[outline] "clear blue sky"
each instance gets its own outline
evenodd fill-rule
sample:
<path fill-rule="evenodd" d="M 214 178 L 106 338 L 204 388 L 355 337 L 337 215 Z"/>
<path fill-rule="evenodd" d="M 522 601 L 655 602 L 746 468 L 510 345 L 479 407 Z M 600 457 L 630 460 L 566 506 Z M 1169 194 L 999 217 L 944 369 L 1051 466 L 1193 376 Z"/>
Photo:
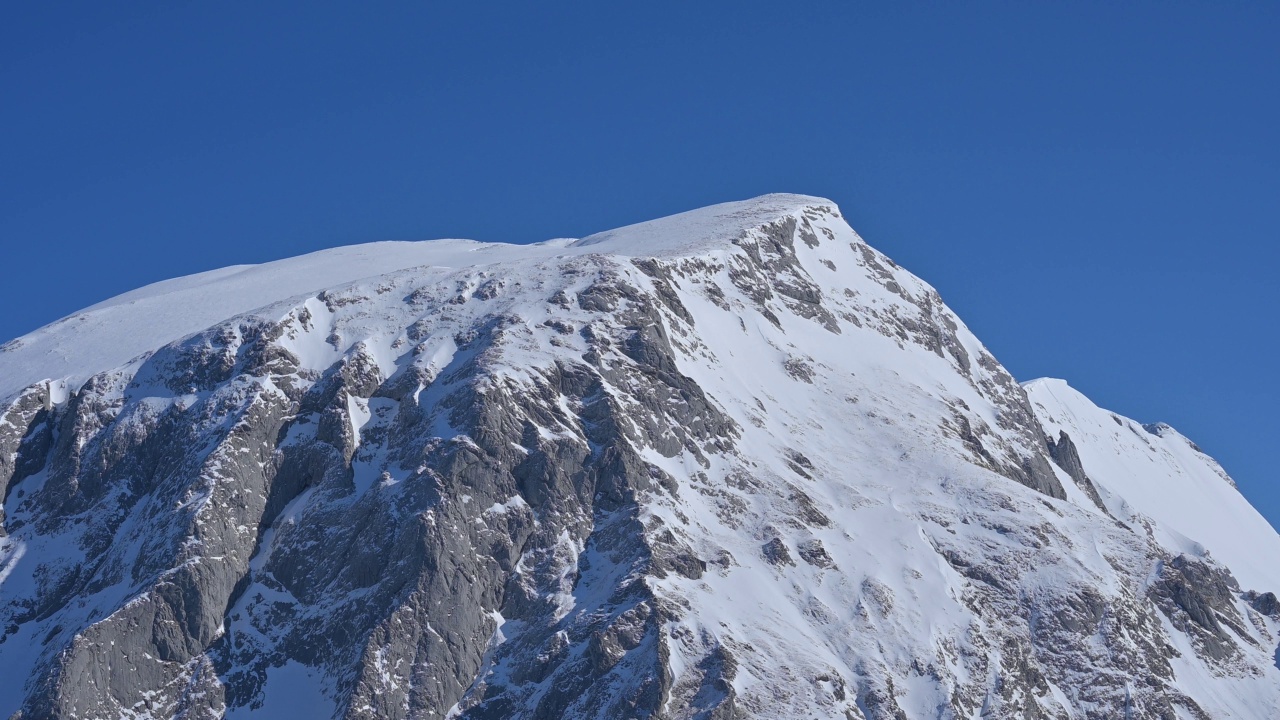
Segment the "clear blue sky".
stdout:
<path fill-rule="evenodd" d="M 703 205 L 781 190 L 830 196 L 867 240 L 931 282 L 1017 377 L 1064 376 L 1100 404 L 1144 421 L 1167 420 L 1219 458 L 1275 526 L 1280 524 L 1276 274 L 1280 220 L 1280 4 L 1270 2 L 804 3 L 551 3 L 139 2 L 4 3 L 0 23 L 0 337 L 11 338 L 109 296 L 161 278 L 363 241 L 454 236 L 520 242 L 584 234 Z"/>

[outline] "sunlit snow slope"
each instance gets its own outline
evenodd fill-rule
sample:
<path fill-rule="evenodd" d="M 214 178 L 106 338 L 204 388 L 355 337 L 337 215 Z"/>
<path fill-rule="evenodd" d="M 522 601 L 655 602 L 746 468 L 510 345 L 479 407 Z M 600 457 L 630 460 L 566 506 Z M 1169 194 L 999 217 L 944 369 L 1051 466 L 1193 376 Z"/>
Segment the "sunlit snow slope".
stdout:
<path fill-rule="evenodd" d="M 1113 515 L 1128 522 L 1148 518 L 1154 538 L 1173 553 L 1210 553 L 1228 568 L 1246 588 L 1274 590 L 1280 587 L 1280 537 L 1256 509 L 1247 502 L 1219 464 L 1171 427 L 1161 423 L 1144 425 L 1100 408 L 1061 379 L 1038 379 L 1024 384 L 1037 416 L 1051 437 L 1065 430 L 1074 441 L 1084 467 Z"/>

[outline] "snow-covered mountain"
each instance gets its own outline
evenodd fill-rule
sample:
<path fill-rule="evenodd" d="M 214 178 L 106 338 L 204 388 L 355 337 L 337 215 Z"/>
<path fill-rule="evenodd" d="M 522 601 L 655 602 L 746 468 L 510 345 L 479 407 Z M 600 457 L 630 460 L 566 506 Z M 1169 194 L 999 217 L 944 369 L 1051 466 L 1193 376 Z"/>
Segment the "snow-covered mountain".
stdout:
<path fill-rule="evenodd" d="M 866 245 L 827 199 L 771 194 L 577 239 L 518 246 L 453 240 L 362 245 L 159 283 L 102 303 L 0 347 L 0 485 L 4 490 L 0 562 L 0 715 L 22 718 L 1043 718 L 1271 718 L 1279 709 L 1280 539 L 1213 460 L 1166 425 L 1141 425 L 1098 408 L 1059 379 L 1019 385 L 926 284 Z"/>

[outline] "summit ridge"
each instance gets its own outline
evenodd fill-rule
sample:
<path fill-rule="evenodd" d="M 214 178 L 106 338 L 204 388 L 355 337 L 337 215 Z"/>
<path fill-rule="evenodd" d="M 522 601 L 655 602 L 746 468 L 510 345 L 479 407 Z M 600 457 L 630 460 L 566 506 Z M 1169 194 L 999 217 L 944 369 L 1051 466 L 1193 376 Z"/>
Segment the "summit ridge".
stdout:
<path fill-rule="evenodd" d="M 413 267 L 465 268 L 588 253 L 651 256 L 683 252 L 717 243 L 728 243 L 747 230 L 788 215 L 799 215 L 807 207 L 836 208 L 832 201 L 802 195 L 770 194 L 748 200 L 714 205 L 569 241 L 552 241 L 525 245 L 452 239 L 376 242 L 338 247 L 256 265 L 237 265 L 154 283 L 95 304 L 0 346 L 0 400 L 47 375 L 68 375 L 80 381 L 95 371 L 126 362 L 146 351 L 198 331 L 221 320 L 337 286 Z"/>

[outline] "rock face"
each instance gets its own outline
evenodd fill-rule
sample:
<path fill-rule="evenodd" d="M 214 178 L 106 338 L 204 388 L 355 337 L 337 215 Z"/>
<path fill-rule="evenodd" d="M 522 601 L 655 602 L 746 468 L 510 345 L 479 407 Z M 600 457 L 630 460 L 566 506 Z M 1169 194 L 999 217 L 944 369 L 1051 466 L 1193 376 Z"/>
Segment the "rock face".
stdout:
<path fill-rule="evenodd" d="M 0 347 L 0 486 L 4 495 L 0 574 L 0 715 L 18 718 L 861 718 L 1265 718 L 1280 702 L 1277 538 L 1217 466 L 1167 426 L 1141 426 L 1098 409 L 1058 380 L 1019 386 L 929 287 L 862 242 L 828 200 L 768 195 L 579 239 L 519 247 L 450 241 L 373 245 L 165 283 L 96 307 Z M 1172 481 L 1246 522 L 1213 524 L 1162 499 Z"/>

